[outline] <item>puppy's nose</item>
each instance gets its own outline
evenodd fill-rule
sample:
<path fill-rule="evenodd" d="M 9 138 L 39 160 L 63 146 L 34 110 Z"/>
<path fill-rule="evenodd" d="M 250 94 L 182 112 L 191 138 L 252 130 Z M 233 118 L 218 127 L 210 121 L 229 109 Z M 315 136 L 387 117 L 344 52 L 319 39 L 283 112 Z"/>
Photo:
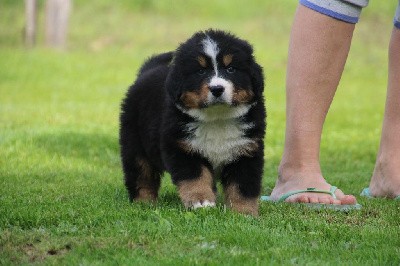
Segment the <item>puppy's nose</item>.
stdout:
<path fill-rule="evenodd" d="M 221 96 L 224 91 L 224 87 L 220 85 L 215 85 L 217 86 L 211 86 L 210 89 L 211 93 L 216 97 L 217 97 Z"/>

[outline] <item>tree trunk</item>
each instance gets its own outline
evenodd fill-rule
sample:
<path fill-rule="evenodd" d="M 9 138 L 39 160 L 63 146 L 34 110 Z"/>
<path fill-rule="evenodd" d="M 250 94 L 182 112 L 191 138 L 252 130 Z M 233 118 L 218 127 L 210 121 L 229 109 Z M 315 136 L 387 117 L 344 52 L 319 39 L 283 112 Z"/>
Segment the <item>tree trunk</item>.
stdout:
<path fill-rule="evenodd" d="M 25 14 L 26 18 L 25 31 L 25 43 L 26 47 L 31 48 L 35 46 L 36 40 L 37 19 L 37 1 L 35 0 L 25 0 Z"/>
<path fill-rule="evenodd" d="M 46 5 L 46 43 L 48 46 L 60 49 L 64 49 L 66 47 L 67 33 L 69 16 L 71 8 L 71 0 L 47 0 Z"/>

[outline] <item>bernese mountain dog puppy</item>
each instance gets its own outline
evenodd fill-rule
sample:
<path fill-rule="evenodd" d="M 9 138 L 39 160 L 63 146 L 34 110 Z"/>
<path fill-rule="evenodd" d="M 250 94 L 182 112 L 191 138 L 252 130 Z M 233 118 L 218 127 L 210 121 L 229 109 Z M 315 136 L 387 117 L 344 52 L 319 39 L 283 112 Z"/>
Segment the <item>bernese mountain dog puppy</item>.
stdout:
<path fill-rule="evenodd" d="M 153 201 L 157 199 L 160 185 L 160 179 L 164 171 L 169 172 L 185 207 L 190 208 L 213 207 L 216 203 L 216 180 L 220 181 L 224 191 L 225 205 L 238 212 L 247 214 L 258 215 L 258 199 L 260 194 L 264 160 L 263 148 L 266 123 L 266 113 L 263 97 L 264 82 L 262 69 L 255 61 L 251 45 L 229 33 L 212 29 L 196 33 L 178 47 L 176 51 L 153 56 L 143 64 L 133 85 L 131 85 L 121 106 L 120 125 L 120 136 L 121 156 L 125 183 L 131 201 Z"/>

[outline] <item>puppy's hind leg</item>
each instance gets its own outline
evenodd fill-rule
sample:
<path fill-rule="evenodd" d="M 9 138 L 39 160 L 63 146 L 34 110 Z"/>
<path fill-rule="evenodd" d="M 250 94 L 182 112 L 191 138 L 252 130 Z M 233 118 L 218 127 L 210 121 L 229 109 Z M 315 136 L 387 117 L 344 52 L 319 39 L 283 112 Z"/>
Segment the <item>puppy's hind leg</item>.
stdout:
<path fill-rule="evenodd" d="M 124 164 L 125 180 L 125 185 L 128 191 L 130 200 L 133 201 L 155 201 L 158 196 L 158 191 L 160 186 L 161 172 L 154 168 L 147 160 L 142 157 L 137 157 L 131 160 L 133 161 L 122 163 Z"/>
<path fill-rule="evenodd" d="M 154 168 L 150 164 L 147 160 L 142 158 L 142 159 L 136 159 L 136 163 L 139 169 L 139 173 L 136 186 L 137 194 L 134 200 L 145 201 L 155 201 L 158 196 L 158 191 L 160 186 L 161 172 Z"/>
<path fill-rule="evenodd" d="M 130 200 L 134 200 L 153 201 L 157 199 L 160 183 L 160 179 L 162 171 L 152 165 L 148 159 L 144 151 L 143 144 L 140 140 L 139 129 L 137 122 L 137 118 L 138 112 L 132 104 L 127 104 L 131 101 L 128 97 L 122 105 L 122 111 L 120 119 L 120 152 L 124 177 L 125 185 L 128 191 Z"/>

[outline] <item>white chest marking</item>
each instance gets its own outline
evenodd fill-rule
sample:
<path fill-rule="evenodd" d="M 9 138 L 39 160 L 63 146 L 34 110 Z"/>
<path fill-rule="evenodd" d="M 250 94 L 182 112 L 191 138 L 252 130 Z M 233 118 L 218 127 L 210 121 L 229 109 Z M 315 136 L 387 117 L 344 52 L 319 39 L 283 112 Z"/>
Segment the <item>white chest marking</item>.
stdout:
<path fill-rule="evenodd" d="M 202 112 L 203 117 L 195 122 L 189 123 L 186 127 L 186 129 L 190 134 L 186 140 L 192 151 L 200 154 L 208 160 L 212 165 L 214 169 L 217 169 L 223 165 L 234 161 L 244 154 L 248 153 L 255 141 L 245 136 L 246 131 L 255 125 L 252 123 L 245 123 L 240 121 L 239 116 L 248 111 L 251 106 L 231 108 L 231 112 L 226 113 L 227 110 L 217 110 L 220 109 L 224 109 L 227 107 L 217 106 L 206 112 Z M 221 111 L 226 114 L 222 117 L 216 114 L 221 114 Z"/>

